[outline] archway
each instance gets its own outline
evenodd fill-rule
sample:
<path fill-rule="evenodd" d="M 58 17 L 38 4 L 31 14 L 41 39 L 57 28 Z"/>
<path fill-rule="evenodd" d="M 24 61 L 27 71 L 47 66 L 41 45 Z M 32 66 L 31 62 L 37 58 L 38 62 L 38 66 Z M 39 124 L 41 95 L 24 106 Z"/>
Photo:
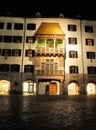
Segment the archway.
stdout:
<path fill-rule="evenodd" d="M 57 83 L 55 82 L 51 82 L 49 86 L 49 94 L 52 95 L 56 95 L 57 93 Z"/>
<path fill-rule="evenodd" d="M 9 94 L 10 86 L 10 82 L 6 80 L 0 80 L 0 94 L 7 95 Z"/>
<path fill-rule="evenodd" d="M 60 93 L 60 82 L 55 80 L 50 80 L 52 81 L 48 80 L 50 81 L 46 80 L 48 81 L 44 80 L 41 80 L 43 81 L 39 81 L 38 88 L 38 94 L 42 94 L 45 95 L 43 94 L 52 95 L 59 95 Z"/>
<path fill-rule="evenodd" d="M 87 94 L 96 94 L 96 85 L 93 83 L 88 83 L 87 86 Z"/>
<path fill-rule="evenodd" d="M 36 93 L 36 83 L 35 83 L 30 80 L 26 81 L 23 83 L 23 94 L 24 94 L 27 95 L 25 94 L 30 95 L 30 94 L 35 95 Z"/>
<path fill-rule="evenodd" d="M 78 89 L 79 90 L 78 84 L 75 82 L 71 82 L 68 86 L 68 95 L 78 95 L 79 93 Z"/>

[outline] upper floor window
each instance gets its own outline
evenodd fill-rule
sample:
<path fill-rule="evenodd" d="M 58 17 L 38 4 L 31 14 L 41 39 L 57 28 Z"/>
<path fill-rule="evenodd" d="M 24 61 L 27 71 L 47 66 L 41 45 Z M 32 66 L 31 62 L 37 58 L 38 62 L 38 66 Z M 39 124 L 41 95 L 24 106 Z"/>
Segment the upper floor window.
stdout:
<path fill-rule="evenodd" d="M 0 71 L 5 72 L 9 72 L 10 66 L 9 64 L 1 64 L 0 67 Z"/>
<path fill-rule="evenodd" d="M 2 52 L 2 56 L 8 57 L 6 56 L 11 56 L 11 50 L 9 49 L 3 49 Z"/>
<path fill-rule="evenodd" d="M 95 52 L 86 52 L 87 54 L 87 58 L 90 59 L 95 59 Z"/>
<path fill-rule="evenodd" d="M 90 66 L 88 67 L 87 68 L 88 74 L 96 74 L 96 67 Z"/>
<path fill-rule="evenodd" d="M 93 26 L 85 26 L 85 32 L 87 32 L 92 33 L 93 31 Z"/>
<path fill-rule="evenodd" d="M 68 31 L 76 31 L 76 25 L 68 25 Z"/>
<path fill-rule="evenodd" d="M 0 42 L 2 42 L 3 37 L 4 36 L 0 35 Z"/>
<path fill-rule="evenodd" d="M 21 50 L 19 49 L 13 49 L 12 52 L 12 56 L 17 56 L 15 57 L 20 56 L 21 56 Z"/>
<path fill-rule="evenodd" d="M 69 58 L 78 58 L 77 51 L 69 51 Z"/>
<path fill-rule="evenodd" d="M 0 56 L 1 54 L 1 48 L 0 50 Z"/>
<path fill-rule="evenodd" d="M 27 36 L 26 39 L 26 43 L 34 43 L 35 38 L 32 36 Z"/>
<path fill-rule="evenodd" d="M 93 46 L 94 44 L 94 39 L 86 39 L 86 45 Z"/>
<path fill-rule="evenodd" d="M 12 27 L 12 23 L 7 23 L 7 29 L 11 29 Z"/>
<path fill-rule="evenodd" d="M 25 56 L 32 57 L 35 55 L 35 50 L 32 50 L 30 49 L 25 51 Z"/>
<path fill-rule="evenodd" d="M 58 63 L 55 63 L 54 66 L 54 70 L 58 70 Z"/>
<path fill-rule="evenodd" d="M 44 47 L 45 45 L 45 40 L 43 39 L 38 39 L 37 47 Z"/>
<path fill-rule="evenodd" d="M 24 68 L 24 72 L 34 72 L 34 65 L 25 65 Z"/>
<path fill-rule="evenodd" d="M 12 36 L 4 36 L 4 39 L 3 39 L 5 43 L 11 43 L 12 41 Z"/>
<path fill-rule="evenodd" d="M 75 45 L 76 43 L 77 45 L 77 38 L 71 37 L 68 38 L 68 43 L 71 44 Z"/>
<path fill-rule="evenodd" d="M 45 70 L 45 63 L 42 63 L 41 67 L 42 71 Z"/>
<path fill-rule="evenodd" d="M 13 36 L 13 42 L 16 43 L 21 43 L 22 41 L 22 36 Z"/>
<path fill-rule="evenodd" d="M 14 29 L 17 30 L 23 30 L 23 23 L 15 23 L 14 25 Z"/>
<path fill-rule="evenodd" d="M 47 47 L 54 47 L 54 43 L 53 39 L 47 39 Z"/>
<path fill-rule="evenodd" d="M 78 66 L 70 66 L 70 73 L 75 73 L 73 74 L 78 73 Z"/>
<path fill-rule="evenodd" d="M 27 30 L 35 30 L 36 28 L 36 24 L 32 23 L 28 23 L 27 26 Z"/>
<path fill-rule="evenodd" d="M 9 71 L 14 72 L 19 72 L 20 70 L 20 65 L 16 64 L 12 64 L 11 66 L 11 70 Z"/>
<path fill-rule="evenodd" d="M 63 42 L 62 39 L 56 39 L 55 44 L 57 48 L 60 47 L 62 47 Z"/>
<path fill-rule="evenodd" d="M 4 29 L 4 22 L 0 22 L 0 29 Z"/>

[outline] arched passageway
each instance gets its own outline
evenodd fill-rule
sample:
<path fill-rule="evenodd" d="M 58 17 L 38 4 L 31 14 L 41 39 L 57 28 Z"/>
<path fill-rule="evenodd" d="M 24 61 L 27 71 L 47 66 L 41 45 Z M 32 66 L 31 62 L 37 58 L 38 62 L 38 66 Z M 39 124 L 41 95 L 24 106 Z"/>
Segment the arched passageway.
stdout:
<path fill-rule="evenodd" d="M 10 82 L 6 80 L 0 80 L 0 94 L 7 95 L 9 94 L 10 88 Z"/>
<path fill-rule="evenodd" d="M 96 85 L 93 83 L 88 83 L 87 86 L 87 94 L 96 94 Z"/>
<path fill-rule="evenodd" d="M 50 81 L 39 81 L 38 86 L 38 94 L 42 94 L 55 95 L 59 95 L 60 93 L 60 85 L 59 81 L 54 81 L 56 80 L 52 81 L 54 80 Z"/>
<path fill-rule="evenodd" d="M 77 83 L 76 82 L 72 82 L 68 84 L 68 95 L 78 95 L 79 93 L 79 88 Z"/>
<path fill-rule="evenodd" d="M 29 94 L 34 95 L 36 94 L 36 83 L 30 80 L 26 81 L 23 83 L 23 94 L 27 95 L 31 95 Z"/>

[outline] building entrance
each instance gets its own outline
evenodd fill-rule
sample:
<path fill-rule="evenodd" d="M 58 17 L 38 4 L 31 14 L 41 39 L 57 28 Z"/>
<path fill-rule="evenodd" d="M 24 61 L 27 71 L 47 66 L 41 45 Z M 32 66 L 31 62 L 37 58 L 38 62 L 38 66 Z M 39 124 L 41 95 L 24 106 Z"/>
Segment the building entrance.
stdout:
<path fill-rule="evenodd" d="M 0 94 L 8 95 L 10 90 L 10 82 L 9 82 L 5 80 L 0 80 Z"/>
<path fill-rule="evenodd" d="M 60 85 L 59 81 L 40 81 L 38 85 L 38 94 L 42 94 L 53 95 L 58 95 L 60 92 Z"/>

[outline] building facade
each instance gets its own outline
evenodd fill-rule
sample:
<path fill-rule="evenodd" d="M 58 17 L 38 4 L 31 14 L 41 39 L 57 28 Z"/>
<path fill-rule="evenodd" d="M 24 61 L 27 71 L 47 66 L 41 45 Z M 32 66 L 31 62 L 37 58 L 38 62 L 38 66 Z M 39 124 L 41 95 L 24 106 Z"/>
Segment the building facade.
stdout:
<path fill-rule="evenodd" d="M 70 95 L 89 94 L 96 94 L 96 20 L 91 20 L 71 19 L 62 17 L 56 18 L 43 18 L 39 17 L 33 18 L 8 17 L 3 17 L 3 15 L 0 19 L 0 94 L 20 94 L 43 95 L 47 94 L 52 95 L 57 95 L 66 94 Z"/>

